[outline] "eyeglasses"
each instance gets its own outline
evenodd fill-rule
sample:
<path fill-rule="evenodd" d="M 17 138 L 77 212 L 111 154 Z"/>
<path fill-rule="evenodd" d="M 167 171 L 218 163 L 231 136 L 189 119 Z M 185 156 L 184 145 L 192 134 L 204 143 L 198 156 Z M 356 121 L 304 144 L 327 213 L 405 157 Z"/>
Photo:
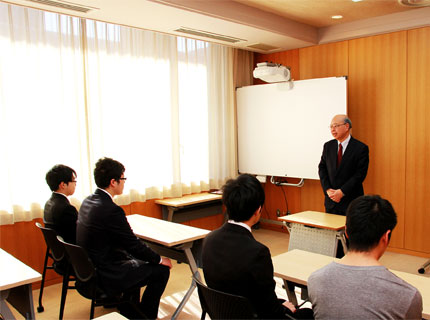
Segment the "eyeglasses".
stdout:
<path fill-rule="evenodd" d="M 346 124 L 347 123 L 344 123 L 340 124 L 333 124 L 329 126 L 329 129 L 331 129 L 335 128 L 336 129 L 341 126 Z"/>
<path fill-rule="evenodd" d="M 124 180 L 124 181 L 128 179 L 124 177 L 125 178 L 119 178 L 119 180 Z"/>
<path fill-rule="evenodd" d="M 76 183 L 77 183 L 77 180 L 73 180 L 69 182 Z"/>

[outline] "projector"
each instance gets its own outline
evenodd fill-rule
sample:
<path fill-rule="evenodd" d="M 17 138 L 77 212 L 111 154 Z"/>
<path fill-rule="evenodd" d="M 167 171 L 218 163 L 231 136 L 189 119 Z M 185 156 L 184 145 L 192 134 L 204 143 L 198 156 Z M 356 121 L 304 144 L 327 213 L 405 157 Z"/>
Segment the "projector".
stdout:
<path fill-rule="evenodd" d="M 256 68 L 254 69 L 253 74 L 254 78 L 258 78 L 264 81 L 269 83 L 289 81 L 290 79 L 290 72 L 289 68 L 279 64 L 272 63 L 266 62 L 258 63 Z"/>

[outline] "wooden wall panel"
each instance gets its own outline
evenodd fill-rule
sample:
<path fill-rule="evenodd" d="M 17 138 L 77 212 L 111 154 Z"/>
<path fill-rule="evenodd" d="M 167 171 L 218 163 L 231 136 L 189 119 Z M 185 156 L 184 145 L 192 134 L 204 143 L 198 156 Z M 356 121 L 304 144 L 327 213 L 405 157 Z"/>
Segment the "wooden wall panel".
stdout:
<path fill-rule="evenodd" d="M 391 240 L 391 246 L 403 249 L 404 242 L 405 170 L 406 126 L 406 31 L 393 33 L 358 39 L 349 41 L 349 113 L 353 126 L 353 136 L 369 145 L 370 153 L 370 162 L 368 174 L 364 184 L 366 193 L 379 194 L 390 201 L 393 205 L 398 215 L 398 223 Z"/>
<path fill-rule="evenodd" d="M 328 44 L 300 49 L 299 52 L 300 79 L 307 79 L 329 77 L 348 75 L 348 43 L 346 40 L 341 42 Z M 320 211 L 324 212 L 324 195 L 319 180 L 306 180 L 304 185 L 301 189 L 301 211 L 310 210 Z M 322 152 L 323 146 L 321 146 L 321 154 Z M 327 122 L 327 127 L 330 125 Z"/>
<path fill-rule="evenodd" d="M 427 27 L 408 31 L 407 94 L 407 147 L 406 162 L 405 239 L 405 249 L 430 253 L 430 220 L 428 200 L 430 193 L 430 81 L 430 27 Z"/>
<path fill-rule="evenodd" d="M 307 79 L 329 77 L 348 75 L 348 42 L 346 41 L 339 42 L 304 48 L 299 50 L 300 79 Z"/>

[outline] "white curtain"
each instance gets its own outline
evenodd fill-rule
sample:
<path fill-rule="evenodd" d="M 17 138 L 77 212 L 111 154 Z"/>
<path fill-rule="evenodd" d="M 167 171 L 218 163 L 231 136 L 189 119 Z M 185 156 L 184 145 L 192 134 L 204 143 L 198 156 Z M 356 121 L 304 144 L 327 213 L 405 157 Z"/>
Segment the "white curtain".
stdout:
<path fill-rule="evenodd" d="M 96 160 L 105 156 L 113 158 L 125 164 L 127 181 L 124 195 L 117 199 L 118 204 L 127 204 L 134 201 L 175 196 L 217 188 L 236 173 L 234 127 L 233 49 L 219 45 L 61 15 L 0 3 L 0 174 L 3 180 L 0 186 L 0 214 L 1 224 L 27 220 L 42 216 L 44 202 L 50 197 L 50 191 L 45 181 L 45 174 L 55 164 L 62 163 L 74 168 L 78 175 L 77 189 L 72 200 L 76 205 L 95 189 L 92 173 Z"/>

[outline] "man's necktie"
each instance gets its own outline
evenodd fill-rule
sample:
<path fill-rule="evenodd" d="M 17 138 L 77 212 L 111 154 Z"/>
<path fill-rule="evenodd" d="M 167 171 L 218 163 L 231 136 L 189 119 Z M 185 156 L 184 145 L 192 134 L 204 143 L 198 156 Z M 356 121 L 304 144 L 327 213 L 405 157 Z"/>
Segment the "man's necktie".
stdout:
<path fill-rule="evenodd" d="M 342 159 L 342 144 L 339 144 L 339 146 L 337 158 L 337 168 L 339 167 Z"/>

